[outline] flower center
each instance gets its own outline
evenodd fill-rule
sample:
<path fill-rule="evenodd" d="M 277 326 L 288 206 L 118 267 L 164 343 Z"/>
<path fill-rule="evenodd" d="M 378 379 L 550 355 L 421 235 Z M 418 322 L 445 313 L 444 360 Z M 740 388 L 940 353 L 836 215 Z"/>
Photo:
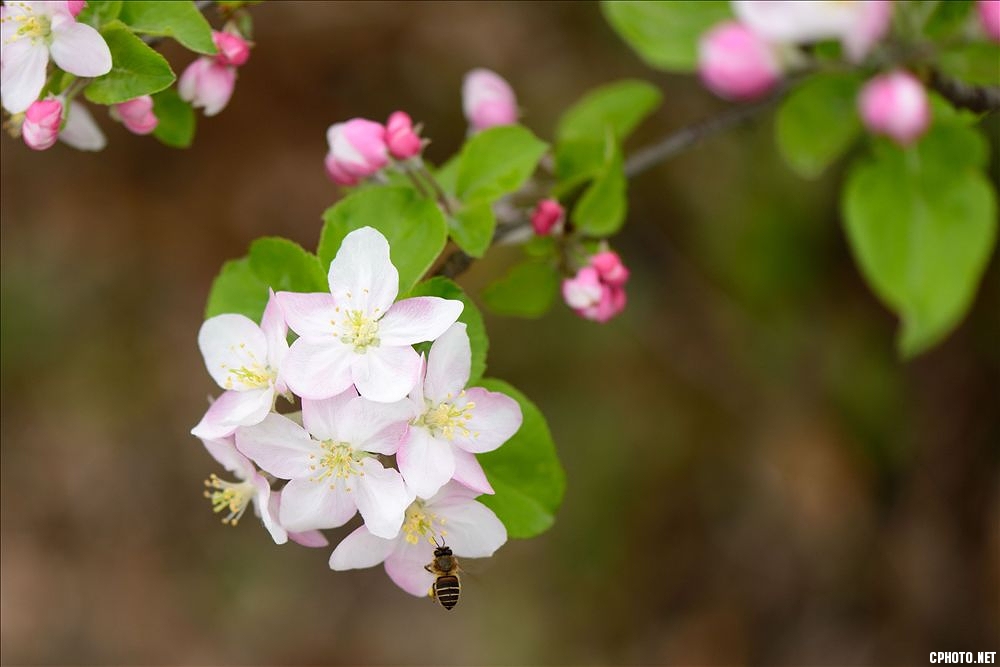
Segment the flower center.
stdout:
<path fill-rule="evenodd" d="M 429 430 L 433 436 L 440 436 L 451 441 L 457 433 L 465 437 L 474 435 L 467 426 L 467 422 L 472 419 L 475 403 L 470 401 L 460 407 L 446 400 L 438 404 L 434 405 L 428 401 L 428 409 L 413 424 L 417 426 L 421 426 Z M 459 395 L 460 397 L 466 395 L 464 389 Z"/>
<path fill-rule="evenodd" d="M 47 38 L 51 31 L 51 19 L 47 16 L 34 14 L 33 8 L 25 3 L 19 2 L 10 2 L 9 6 L 18 8 L 23 12 L 2 18 L 3 23 L 12 22 L 18 25 L 13 34 L 5 43 L 9 44 L 23 38 L 34 40 Z"/>
<path fill-rule="evenodd" d="M 411 544 L 417 545 L 423 537 L 433 545 L 437 536 L 444 538 L 448 532 L 444 529 L 445 519 L 427 510 L 424 501 L 417 500 L 407 508 L 402 529 L 406 541 Z"/>
<path fill-rule="evenodd" d="M 363 476 L 364 472 L 361 467 L 360 462 L 371 455 L 366 452 L 354 450 L 349 444 L 327 440 L 319 443 L 323 454 L 310 454 L 309 458 L 314 462 L 310 466 L 311 470 L 316 471 L 316 475 L 310 478 L 310 481 L 321 481 L 331 478 L 333 483 L 338 479 L 347 480 L 355 476 Z M 351 490 L 348 486 L 347 491 Z"/>
<path fill-rule="evenodd" d="M 206 490 L 203 495 L 211 500 L 214 512 L 218 514 L 228 510 L 228 514 L 222 517 L 222 523 L 235 527 L 254 496 L 254 487 L 250 481 L 236 483 L 223 480 L 213 473 L 205 482 Z"/>
<path fill-rule="evenodd" d="M 348 312 L 344 319 L 341 331 L 341 342 L 354 347 L 355 352 L 363 354 L 370 347 L 378 347 L 380 343 L 378 336 L 378 320 L 367 317 L 361 310 L 353 310 Z"/>
<path fill-rule="evenodd" d="M 245 357 L 244 364 L 235 368 L 223 363 L 222 367 L 227 373 L 225 384 L 225 389 L 229 390 L 238 389 L 243 390 L 265 388 L 272 385 L 278 374 L 270 366 L 258 359 L 254 353 L 246 349 L 245 343 L 239 343 L 239 350 L 234 347 L 230 348 Z"/>

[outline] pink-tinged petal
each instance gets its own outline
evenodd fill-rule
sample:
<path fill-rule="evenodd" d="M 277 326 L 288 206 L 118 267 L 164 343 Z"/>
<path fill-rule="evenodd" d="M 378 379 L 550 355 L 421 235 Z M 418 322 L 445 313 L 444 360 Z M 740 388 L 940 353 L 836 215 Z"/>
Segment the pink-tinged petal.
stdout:
<path fill-rule="evenodd" d="M 300 397 L 316 400 L 332 397 L 344 392 L 352 384 L 351 363 L 355 355 L 351 349 L 335 340 L 328 343 L 314 343 L 300 337 L 291 345 L 282 369 L 282 375 L 289 388 Z"/>
<path fill-rule="evenodd" d="M 357 398 L 349 402 L 338 416 L 338 440 L 350 443 L 357 450 L 388 455 L 395 454 L 408 426 L 408 421 L 415 416 L 411 403 L 405 400 L 394 403 L 378 403 L 362 398 Z"/>
<path fill-rule="evenodd" d="M 444 299 L 439 297 L 417 297 L 403 300 L 393 305 L 379 323 L 379 337 L 382 346 L 395 346 L 412 345 L 421 342 L 435 340 L 457 321 L 464 307 L 461 301 Z"/>
<path fill-rule="evenodd" d="M 399 472 L 393 469 L 386 469 L 373 458 L 366 458 L 361 462 L 363 475 L 355 478 L 355 501 L 369 531 L 377 537 L 393 538 L 398 534 L 403 522 L 406 509 L 414 499 L 407 489 Z"/>
<path fill-rule="evenodd" d="M 78 150 L 85 151 L 101 151 L 106 145 L 106 138 L 86 106 L 77 102 L 70 102 L 66 120 L 59 136 L 59 140 Z"/>
<path fill-rule="evenodd" d="M 317 339 L 325 340 L 335 335 L 335 322 L 340 319 L 340 314 L 337 309 L 337 305 L 332 295 L 327 293 L 299 293 L 282 291 L 275 294 L 288 326 L 301 337 L 312 340 Z"/>
<path fill-rule="evenodd" d="M 284 479 L 308 477 L 312 474 L 311 466 L 314 460 L 310 458 L 319 449 L 301 426 L 281 415 L 272 412 L 259 424 L 238 429 L 235 437 L 237 449 L 255 462 L 260 467 L 271 474 Z"/>
<path fill-rule="evenodd" d="M 52 20 L 52 40 L 50 50 L 52 58 L 61 69 L 78 76 L 89 77 L 101 76 L 111 71 L 112 65 L 111 53 L 103 37 L 92 27 L 83 23 L 79 23 L 68 14 L 54 16 Z"/>
<path fill-rule="evenodd" d="M 470 403 L 476 404 L 472 411 L 472 418 L 465 424 L 470 432 L 467 436 L 457 430 L 452 443 L 468 452 L 479 453 L 491 451 L 499 447 L 518 431 L 523 420 L 522 414 L 518 403 L 507 395 L 497 392 L 491 392 L 479 387 L 469 388 L 465 394 L 454 401 L 455 405 L 460 407 Z"/>
<path fill-rule="evenodd" d="M 330 544 L 322 532 L 315 530 L 309 531 L 287 533 L 290 540 L 302 546 L 312 548 L 321 548 L 326 547 Z"/>
<path fill-rule="evenodd" d="M 260 328 L 267 342 L 267 363 L 273 369 L 280 369 L 289 347 L 287 340 L 288 330 L 283 311 L 273 291 L 269 289 L 269 299 L 262 316 Z"/>
<path fill-rule="evenodd" d="M 428 506 L 433 507 L 439 504 L 445 504 L 475 500 L 481 494 L 454 480 L 446 484 L 433 496 L 426 501 Z"/>
<path fill-rule="evenodd" d="M 198 438 L 222 438 L 232 434 L 239 426 L 250 426 L 260 423 L 272 409 L 274 401 L 274 388 L 269 387 L 261 389 L 242 391 L 226 391 L 213 402 L 199 423 L 190 432 Z"/>
<path fill-rule="evenodd" d="M 5 38 L 0 59 L 0 94 L 2 94 L 2 104 L 11 114 L 24 112 L 39 96 L 45 83 L 49 53 L 43 42 L 36 42 L 30 39 L 21 39 L 8 43 Z"/>
<path fill-rule="evenodd" d="M 268 480 L 261 475 L 254 475 L 253 484 L 255 490 L 254 505 L 255 512 L 260 518 L 265 528 L 269 533 L 276 544 L 282 545 L 288 541 L 287 531 L 278 523 L 279 501 L 279 494 L 272 495 Z"/>
<path fill-rule="evenodd" d="M 406 592 L 418 597 L 427 597 L 431 587 L 436 577 L 425 570 L 424 566 L 430 563 L 433 557 L 433 545 L 422 539 L 416 546 L 403 540 L 398 540 L 396 549 L 386 558 L 384 567 L 387 574 L 394 583 Z"/>
<path fill-rule="evenodd" d="M 342 540 L 334 550 L 329 560 L 329 565 L 331 569 L 339 571 L 372 567 L 383 562 L 386 558 L 395 548 L 397 543 L 397 539 L 385 539 L 373 536 L 363 524 Z"/>
<path fill-rule="evenodd" d="M 300 532 L 340 527 L 351 519 L 357 511 L 353 492 L 346 492 L 342 482 L 330 485 L 330 480 L 316 481 L 297 479 L 289 482 L 283 489 L 279 517 L 280 523 L 288 532 Z"/>
<path fill-rule="evenodd" d="M 186 68 L 178 83 L 178 92 L 181 98 L 189 102 L 196 108 L 203 108 L 205 116 L 213 116 L 223 110 L 228 103 L 234 91 L 236 79 L 236 69 L 204 57 L 196 60 Z"/>
<path fill-rule="evenodd" d="M 341 442 L 346 440 L 342 434 L 341 417 L 347 405 L 358 397 L 357 391 L 353 387 L 349 387 L 346 391 L 327 399 L 318 400 L 302 399 L 302 421 L 307 431 L 317 440 L 322 441 L 331 440 Z"/>
<path fill-rule="evenodd" d="M 424 396 L 433 402 L 438 403 L 459 393 L 468 383 L 471 366 L 471 348 L 465 324 L 456 322 L 432 344 L 427 364 L 427 370 L 423 385 Z"/>
<path fill-rule="evenodd" d="M 457 556 L 477 558 L 490 556 L 507 541 L 507 532 L 503 524 L 497 517 L 493 511 L 476 501 L 462 500 L 455 500 L 444 503 L 438 503 L 433 506 L 433 511 L 444 520 L 445 532 L 444 539 Z"/>
<path fill-rule="evenodd" d="M 347 234 L 330 266 L 328 277 L 331 291 L 345 311 L 361 311 L 364 315 L 376 318 L 381 317 L 390 308 L 398 293 L 398 272 L 390 260 L 390 249 L 387 239 L 372 227 L 364 227 Z"/>
<path fill-rule="evenodd" d="M 206 450 L 219 464 L 242 480 L 250 479 L 256 475 L 256 469 L 250 460 L 236 449 L 232 438 L 218 439 L 208 439 L 202 438 L 201 440 Z"/>
<path fill-rule="evenodd" d="M 452 447 L 449 443 L 431 437 L 426 429 L 411 427 L 397 453 L 397 462 L 400 472 L 410 489 L 420 498 L 430 498 L 447 482 L 451 479 L 455 471 L 455 461 Z"/>
<path fill-rule="evenodd" d="M 478 494 L 491 494 L 495 493 L 475 455 L 458 448 L 454 448 L 453 453 L 455 460 L 455 470 L 453 479 Z"/>
<path fill-rule="evenodd" d="M 257 374 L 264 374 L 267 362 L 267 339 L 258 325 L 245 316 L 236 314 L 224 314 L 210 318 L 203 323 L 198 336 L 198 344 L 210 374 L 220 387 L 229 390 L 234 389 L 238 390 L 259 388 L 259 384 L 248 382 L 247 371 Z"/>
<path fill-rule="evenodd" d="M 368 349 L 365 354 L 354 354 L 351 363 L 351 379 L 361 395 L 369 400 L 386 403 L 393 403 L 405 398 L 419 380 L 420 357 L 412 347 L 373 347 Z"/>

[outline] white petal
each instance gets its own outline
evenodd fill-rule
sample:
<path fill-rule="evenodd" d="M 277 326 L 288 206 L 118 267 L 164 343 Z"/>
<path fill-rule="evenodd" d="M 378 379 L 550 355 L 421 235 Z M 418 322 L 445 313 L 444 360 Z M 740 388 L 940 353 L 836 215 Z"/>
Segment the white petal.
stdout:
<path fill-rule="evenodd" d="M 24 112 L 39 96 L 45 83 L 49 52 L 43 43 L 23 38 L 9 43 L 4 42 L 0 59 L 0 91 L 3 107 L 13 114 Z"/>
<path fill-rule="evenodd" d="M 363 354 L 354 354 L 351 365 L 351 379 L 362 396 L 374 401 L 389 403 L 393 403 L 402 399 L 411 391 L 418 381 L 420 368 L 420 357 L 412 347 L 371 347 Z"/>
<path fill-rule="evenodd" d="M 404 441 L 397 452 L 397 463 L 400 471 L 409 488 L 420 498 L 430 498 L 447 482 L 452 478 L 455 470 L 455 462 L 452 447 L 449 443 L 431 437 L 426 429 L 411 427 Z"/>
<path fill-rule="evenodd" d="M 91 26 L 78 22 L 70 16 L 55 16 L 52 21 L 52 42 L 50 48 L 52 58 L 60 68 L 72 74 L 84 77 L 97 77 L 109 73 L 112 67 L 111 53 L 103 37 Z"/>
<path fill-rule="evenodd" d="M 278 522 L 279 502 L 279 494 L 276 493 L 272 495 L 269 483 L 266 478 L 259 474 L 254 476 L 253 483 L 255 490 L 254 504 L 256 512 L 276 544 L 285 544 L 288 540 L 287 532 Z"/>
<path fill-rule="evenodd" d="M 394 403 L 379 403 L 362 398 L 356 398 L 349 403 L 339 415 L 339 440 L 350 443 L 357 450 L 388 455 L 395 454 L 408 426 L 409 420 L 415 416 L 410 402 L 405 400 Z"/>
<path fill-rule="evenodd" d="M 465 305 L 460 301 L 443 299 L 439 297 L 416 297 L 396 302 L 379 322 L 379 337 L 382 346 L 400 346 L 435 340 L 456 322 Z"/>
<path fill-rule="evenodd" d="M 267 365 L 267 340 L 259 326 L 243 315 L 233 314 L 224 314 L 210 318 L 203 323 L 198 336 L 198 343 L 210 375 L 222 388 L 239 390 L 259 387 L 255 384 L 247 382 L 243 372 L 247 371 L 263 374 Z"/>
<path fill-rule="evenodd" d="M 281 525 L 290 532 L 297 532 L 338 527 L 346 523 L 356 514 L 357 508 L 354 501 L 354 494 L 345 491 L 342 484 L 332 485 L 328 481 L 291 480 L 283 489 L 279 517 Z"/>
<path fill-rule="evenodd" d="M 256 469 L 250 460 L 236 449 L 234 442 L 231 438 L 223 439 L 209 439 L 201 438 L 202 442 L 208 452 L 219 464 L 242 480 L 251 479 L 256 473 Z"/>
<path fill-rule="evenodd" d="M 302 399 L 302 421 L 306 429 L 315 439 L 320 441 L 331 440 L 341 442 L 345 441 L 345 436 L 342 436 L 341 417 L 347 405 L 358 396 L 357 391 L 351 386 L 345 391 L 331 398 L 319 400 Z"/>
<path fill-rule="evenodd" d="M 458 500 L 434 505 L 433 511 L 445 520 L 444 527 L 445 531 L 444 539 L 457 556 L 476 558 L 490 556 L 507 541 L 507 533 L 503 524 L 497 517 L 494 512 L 477 501 L 469 500 Z"/>
<path fill-rule="evenodd" d="M 331 291 L 345 310 L 353 311 L 357 310 L 368 316 L 379 317 L 390 308 L 398 292 L 398 272 L 391 262 L 389 244 L 381 233 L 370 227 L 364 227 L 350 233 L 345 237 L 337 254 L 331 263 L 328 276 Z"/>
<path fill-rule="evenodd" d="M 382 539 L 371 534 L 363 524 L 342 540 L 334 550 L 329 560 L 329 565 L 331 569 L 340 571 L 353 569 L 368 568 L 383 562 L 390 553 L 396 548 L 397 539 Z"/>
<path fill-rule="evenodd" d="M 249 426 L 260 423 L 272 409 L 274 400 L 274 388 L 269 387 L 261 389 L 244 391 L 226 391 L 213 402 L 199 423 L 191 432 L 195 437 L 206 438 L 222 438 L 232 434 L 240 426 Z"/>
<path fill-rule="evenodd" d="M 272 412 L 259 424 L 238 429 L 235 437 L 237 449 L 257 463 L 262 469 L 282 479 L 308 478 L 312 473 L 310 456 L 316 454 L 318 448 L 303 428 L 284 416 Z"/>
<path fill-rule="evenodd" d="M 405 591 L 417 597 L 424 597 L 428 595 L 436 576 L 424 570 L 424 566 L 430 563 L 433 557 L 433 545 L 423 539 L 415 545 L 409 543 L 404 540 L 400 540 L 396 549 L 386 558 L 384 567 L 391 580 Z"/>
<path fill-rule="evenodd" d="M 78 150 L 87 151 L 99 151 L 104 149 L 107 142 L 104 135 L 86 106 L 77 102 L 71 102 L 69 106 L 65 124 L 59 134 L 59 140 Z"/>
<path fill-rule="evenodd" d="M 454 448 L 455 465 L 454 480 L 478 494 L 494 494 L 495 491 L 489 482 L 481 465 L 475 455 L 458 448 Z"/>
<path fill-rule="evenodd" d="M 363 475 L 356 478 L 355 501 L 369 531 L 377 537 L 393 538 L 398 534 L 403 522 L 406 509 L 413 500 L 413 496 L 408 492 L 401 476 L 396 470 L 385 468 L 372 457 L 362 460 Z"/>
<path fill-rule="evenodd" d="M 269 299 L 262 316 L 260 328 L 267 342 L 267 363 L 272 369 L 279 370 L 286 355 L 289 347 L 287 339 L 288 333 L 288 327 L 285 320 L 283 311 L 273 291 L 269 290 L 270 294 Z"/>
<path fill-rule="evenodd" d="M 472 418 L 465 423 L 470 433 L 468 436 L 457 430 L 451 443 L 469 452 L 480 453 L 495 450 L 515 434 L 522 424 L 523 419 L 520 407 L 515 400 L 500 392 L 491 392 L 479 387 L 473 387 L 452 402 L 457 406 L 473 403 Z"/>
<path fill-rule="evenodd" d="M 290 540 L 302 546 L 313 548 L 322 548 L 326 547 L 330 544 L 323 533 L 317 530 L 311 530 L 300 532 L 289 532 L 288 536 Z"/>
<path fill-rule="evenodd" d="M 337 309 L 337 305 L 332 295 L 325 293 L 310 293 L 278 292 L 276 296 L 283 312 L 286 321 L 291 329 L 301 337 L 309 339 L 316 339 L 325 340 L 333 336 L 335 332 L 334 322 L 341 316 Z"/>
<path fill-rule="evenodd" d="M 352 383 L 351 366 L 352 359 L 356 356 L 351 349 L 335 340 L 325 343 L 314 343 L 300 337 L 292 344 L 286 357 L 282 371 L 284 380 L 292 391 L 301 397 L 318 400 L 338 395 L 348 389 Z"/>
<path fill-rule="evenodd" d="M 465 323 L 456 322 L 432 344 L 427 363 L 427 370 L 423 385 L 424 396 L 437 404 L 447 398 L 449 394 L 456 395 L 465 387 L 469 380 L 471 365 L 471 349 Z"/>

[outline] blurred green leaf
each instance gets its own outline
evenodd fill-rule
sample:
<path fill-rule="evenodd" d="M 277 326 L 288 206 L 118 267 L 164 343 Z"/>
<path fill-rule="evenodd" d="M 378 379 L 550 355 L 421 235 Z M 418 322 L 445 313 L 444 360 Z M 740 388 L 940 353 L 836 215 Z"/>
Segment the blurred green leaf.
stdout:
<path fill-rule="evenodd" d="M 522 126 L 514 125 L 490 128 L 476 135 L 467 141 L 461 152 L 456 181 L 456 194 L 462 201 L 483 200 L 491 202 L 503 195 L 517 190 L 532 175 L 539 160 L 547 149 L 547 145 Z"/>
<path fill-rule="evenodd" d="M 190 146 L 193 140 L 196 126 L 196 115 L 191 105 L 182 99 L 174 88 L 168 88 L 153 95 L 154 109 L 158 122 L 153 134 L 158 139 L 166 145 L 176 148 L 186 148 Z"/>
<path fill-rule="evenodd" d="M 856 108 L 857 95 L 861 85 L 861 79 L 855 74 L 832 73 L 814 75 L 792 93 L 782 104 L 777 116 L 776 131 L 778 146 L 789 165 L 800 175 L 807 178 L 816 178 L 844 152 L 861 133 L 861 125 Z"/>
<path fill-rule="evenodd" d="M 226 261 L 211 287 L 205 311 L 205 319 L 224 313 L 235 313 L 245 315 L 255 322 L 259 322 L 268 299 L 267 285 L 255 273 L 251 267 L 249 257 L 244 257 L 239 259 Z"/>
<path fill-rule="evenodd" d="M 537 318 L 544 314 L 550 307 L 558 291 L 559 277 L 556 267 L 549 262 L 527 261 L 515 266 L 507 275 L 488 286 L 483 292 L 482 297 L 488 308 L 497 314 L 529 318 Z"/>
<path fill-rule="evenodd" d="M 121 12 L 119 19 L 132 28 L 135 32 L 149 35 L 171 37 L 189 49 L 199 53 L 213 55 L 217 53 L 212 37 L 211 26 L 193 2 L 188 0 L 178 0 L 158 1 L 144 0 L 140 2 L 125 2 Z"/>
<path fill-rule="evenodd" d="M 478 500 L 495 512 L 507 529 L 509 537 L 522 539 L 538 535 L 553 525 L 555 512 L 560 506 L 565 490 L 565 476 L 544 416 L 530 400 L 506 382 L 494 379 L 484 379 L 478 384 L 488 390 L 503 393 L 515 399 L 521 407 L 523 422 L 517 433 L 498 449 L 477 456 L 496 494 L 480 496 Z"/>
<path fill-rule="evenodd" d="M 627 207 L 627 180 L 624 173 L 623 158 L 620 151 L 615 146 L 610 159 L 603 170 L 594 180 L 577 203 L 572 212 L 572 223 L 582 232 L 590 236 L 603 237 L 610 236 L 620 229 L 625 220 Z"/>
<path fill-rule="evenodd" d="M 157 52 L 132 33 L 122 22 L 115 20 L 103 27 L 101 33 L 107 43 L 112 55 L 112 68 L 109 73 L 93 80 L 83 91 L 87 99 L 95 103 L 108 105 L 123 102 L 143 95 L 156 93 L 170 86 L 176 78 L 167 61 Z"/>
<path fill-rule="evenodd" d="M 336 255 L 343 239 L 349 232 L 369 225 L 381 232 L 389 241 L 392 261 L 399 273 L 399 293 L 403 294 L 409 291 L 430 268 L 445 246 L 448 228 L 445 219 L 435 203 L 423 198 L 410 188 L 382 187 L 362 190 L 351 194 L 326 211 L 323 216 L 324 224 L 317 253 L 325 271 Z"/>
<path fill-rule="evenodd" d="M 250 266 L 258 279 L 275 291 L 316 292 L 327 292 L 329 288 L 326 274 L 321 266 L 318 258 L 291 240 L 279 237 L 263 237 L 252 242 L 249 252 Z"/>
<path fill-rule="evenodd" d="M 924 33 L 935 39 L 941 39 L 964 28 L 969 20 L 969 13 L 973 6 L 972 0 L 948 0 L 937 3 L 924 27 Z"/>
<path fill-rule="evenodd" d="M 983 138 L 972 128 L 955 123 L 935 125 L 919 144 L 905 151 L 883 142 L 874 159 L 861 160 L 853 167 L 844 192 L 843 207 L 848 237 L 855 257 L 873 290 L 903 321 L 898 345 L 904 357 L 912 357 L 935 345 L 955 327 L 968 310 L 995 243 L 997 228 L 996 194 L 981 170 L 988 154 Z"/>
<path fill-rule="evenodd" d="M 662 103 L 662 93 L 654 85 L 638 80 L 624 80 L 600 87 L 590 92 L 563 114 L 558 124 L 556 134 L 558 141 L 569 139 L 589 138 L 594 136 L 603 137 L 605 130 L 610 127 L 619 143 L 629 136 L 636 126 L 657 108 Z"/>
<path fill-rule="evenodd" d="M 558 181 L 553 193 L 558 197 L 564 197 L 584 183 L 598 176 L 606 167 L 609 162 L 608 145 L 608 138 L 601 133 L 586 139 L 577 139 L 561 141 L 557 146 L 556 157 L 556 173 Z"/>
<path fill-rule="evenodd" d="M 982 41 L 969 43 L 957 48 L 944 51 L 940 53 L 937 64 L 938 68 L 943 72 L 959 79 L 966 83 L 978 85 L 1000 86 L 1000 44 Z"/>
<path fill-rule="evenodd" d="M 422 296 L 436 296 L 448 299 L 460 300 L 464 305 L 463 312 L 457 320 L 466 324 L 471 347 L 472 355 L 470 377 L 469 384 L 476 383 L 482 376 L 485 371 L 487 354 L 489 343 L 485 326 L 481 312 L 469 296 L 463 291 L 461 287 L 446 277 L 436 276 L 419 284 L 407 295 L 411 297 Z"/>
<path fill-rule="evenodd" d="M 122 0 L 88 0 L 76 18 L 78 22 L 82 22 L 98 29 L 102 26 L 118 18 L 124 4 Z"/>
<path fill-rule="evenodd" d="M 484 200 L 463 205 L 448 221 L 451 238 L 464 252 L 473 257 L 482 257 L 490 246 L 496 225 L 496 220 L 491 205 Z"/>
<path fill-rule="evenodd" d="M 698 41 L 703 33 L 717 23 L 733 17 L 728 2 L 714 1 L 649 0 L 629 1 L 614 0 L 601 2 L 601 7 L 606 18 L 612 27 L 649 65 L 663 70 L 687 72 L 696 69 L 698 55 Z"/>

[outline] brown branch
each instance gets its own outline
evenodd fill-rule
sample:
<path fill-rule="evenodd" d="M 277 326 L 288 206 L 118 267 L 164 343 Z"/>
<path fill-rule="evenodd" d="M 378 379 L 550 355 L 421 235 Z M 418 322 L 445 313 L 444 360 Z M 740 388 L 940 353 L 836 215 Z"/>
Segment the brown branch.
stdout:
<path fill-rule="evenodd" d="M 1000 87 L 994 86 L 974 86 L 946 75 L 933 68 L 930 73 L 929 86 L 942 95 L 957 108 L 964 109 L 979 113 L 984 113 L 1000 111 Z"/>

